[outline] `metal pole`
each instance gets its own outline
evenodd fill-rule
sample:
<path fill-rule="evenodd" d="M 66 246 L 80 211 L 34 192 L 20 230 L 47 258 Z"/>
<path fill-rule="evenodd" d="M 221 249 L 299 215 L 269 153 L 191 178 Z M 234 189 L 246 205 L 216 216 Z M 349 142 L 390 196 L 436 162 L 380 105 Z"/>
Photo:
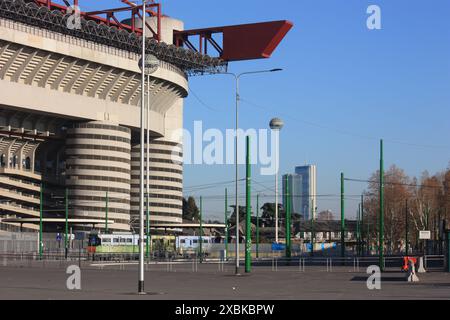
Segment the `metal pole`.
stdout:
<path fill-rule="evenodd" d="M 285 219 L 285 242 L 286 258 L 291 258 L 291 201 L 291 197 L 288 180 L 287 178 L 285 181 L 286 198 Z"/>
<path fill-rule="evenodd" d="M 68 201 L 69 203 L 68 196 L 68 188 L 66 188 L 65 193 L 65 259 L 67 259 L 68 255 L 68 211 L 69 213 L 68 206 Z"/>
<path fill-rule="evenodd" d="M 250 136 L 247 136 L 246 139 L 246 232 L 245 239 L 246 243 L 245 252 L 245 272 L 250 274 L 251 270 L 251 249 L 252 245 L 251 234 L 251 176 L 250 153 Z"/>
<path fill-rule="evenodd" d="M 344 258 L 345 256 L 345 211 L 344 204 L 345 206 L 344 199 L 344 173 L 341 173 L 341 257 Z"/>
<path fill-rule="evenodd" d="M 449 272 L 450 274 L 450 230 L 447 230 L 447 272 Z"/>
<path fill-rule="evenodd" d="M 144 142 L 145 138 L 144 131 L 145 121 L 144 117 L 145 109 L 145 59 L 146 47 L 145 49 L 146 41 L 146 0 L 143 0 L 142 13 L 142 63 L 141 86 L 141 99 L 140 122 L 140 183 L 139 220 L 140 224 L 139 233 L 139 270 L 138 293 L 141 294 L 145 294 L 144 283 L 144 209 Z"/>
<path fill-rule="evenodd" d="M 383 143 L 383 139 L 380 142 L 380 198 L 379 217 L 380 215 L 379 224 L 379 266 L 381 271 L 384 271 L 384 166 Z"/>
<path fill-rule="evenodd" d="M 147 192 L 146 199 L 146 239 L 146 258 L 148 259 L 150 256 L 150 230 L 149 211 L 149 195 Z"/>
<path fill-rule="evenodd" d="M 199 239 L 199 247 L 200 263 L 204 262 L 203 261 L 203 231 L 202 218 L 203 214 L 202 209 L 202 197 L 200 197 L 200 222 Z"/>
<path fill-rule="evenodd" d="M 362 216 L 361 209 L 361 205 L 360 203 L 358 210 L 358 245 L 358 255 L 363 255 L 361 254 L 362 252 Z"/>
<path fill-rule="evenodd" d="M 314 203 L 314 199 L 311 199 L 311 256 L 314 256 L 314 248 L 315 242 L 314 219 L 314 208 L 315 204 Z"/>
<path fill-rule="evenodd" d="M 235 205 L 236 237 L 236 259 L 235 274 L 238 275 L 240 274 L 240 260 L 239 243 L 240 239 L 239 234 L 239 215 L 238 192 L 238 125 L 239 121 L 238 114 L 240 97 L 239 90 L 239 78 L 240 77 L 236 76 L 236 110 L 235 114 L 236 118 L 236 127 L 235 150 Z"/>
<path fill-rule="evenodd" d="M 105 205 L 105 222 L 106 220 L 105 231 L 107 235 L 109 232 L 109 231 L 108 224 L 109 226 L 108 219 L 108 208 L 109 210 L 108 205 L 109 205 L 108 201 L 109 203 L 108 195 L 108 191 L 106 192 Z"/>
<path fill-rule="evenodd" d="M 40 215 L 39 234 L 39 254 L 40 260 L 42 260 L 43 250 L 43 240 L 42 236 L 43 230 L 43 188 L 43 184 L 41 181 L 40 196 Z"/>
<path fill-rule="evenodd" d="M 225 192 L 225 232 L 225 259 L 228 260 L 228 246 L 229 230 L 228 211 L 228 192 L 226 187 Z"/>
<path fill-rule="evenodd" d="M 409 254 L 409 234 L 408 236 L 409 228 L 409 223 L 408 218 L 409 220 L 408 213 L 408 199 L 406 199 L 405 202 L 405 256 L 408 256 Z"/>
<path fill-rule="evenodd" d="M 259 258 L 259 222 L 259 194 L 257 194 L 256 214 L 256 258 Z"/>
<path fill-rule="evenodd" d="M 147 97 L 146 120 L 146 162 L 146 195 L 147 193 L 146 202 L 146 228 L 147 232 L 146 235 L 146 254 L 147 260 L 150 256 L 150 242 L 151 238 L 150 229 L 150 173 L 150 74 L 147 74 Z"/>
<path fill-rule="evenodd" d="M 278 214 L 279 216 L 278 203 L 278 173 L 279 175 L 278 166 L 278 135 L 275 140 L 275 150 L 276 154 L 275 155 L 275 166 L 276 170 L 275 177 L 275 242 L 278 243 L 279 241 L 279 221 Z M 278 130 L 274 130 L 275 134 L 278 134 L 279 132 Z"/>
<path fill-rule="evenodd" d="M 361 195 L 361 235 L 362 241 L 361 246 L 362 244 L 361 252 L 364 257 L 365 253 L 365 241 L 364 224 L 364 195 Z"/>
<path fill-rule="evenodd" d="M 370 221 L 368 217 L 367 220 L 367 245 L 368 255 L 372 254 L 371 253 L 371 243 L 370 226 Z"/>

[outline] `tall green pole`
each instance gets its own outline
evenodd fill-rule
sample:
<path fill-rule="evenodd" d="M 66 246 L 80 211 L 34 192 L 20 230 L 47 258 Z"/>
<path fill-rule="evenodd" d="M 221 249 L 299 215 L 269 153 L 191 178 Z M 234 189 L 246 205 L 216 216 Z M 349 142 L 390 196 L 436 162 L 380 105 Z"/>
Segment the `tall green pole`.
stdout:
<path fill-rule="evenodd" d="M 105 205 L 105 222 L 106 220 L 105 231 L 107 235 L 109 233 L 109 229 L 108 224 L 109 226 L 108 219 L 108 210 L 109 202 L 108 195 L 108 191 L 106 192 Z"/>
<path fill-rule="evenodd" d="M 314 256 L 315 236 L 314 215 L 314 208 L 315 204 L 313 199 L 311 199 L 311 256 Z"/>
<path fill-rule="evenodd" d="M 341 257 L 344 258 L 345 256 L 345 211 L 344 204 L 345 206 L 344 199 L 344 173 L 341 173 Z"/>
<path fill-rule="evenodd" d="M 43 239 L 42 235 L 43 231 L 43 187 L 43 183 L 41 183 L 40 194 L 40 216 L 39 235 L 39 256 L 42 261 L 43 249 Z"/>
<path fill-rule="evenodd" d="M 384 164 L 383 143 L 383 139 L 380 142 L 380 190 L 379 223 L 379 266 L 381 271 L 384 271 Z"/>
<path fill-rule="evenodd" d="M 259 194 L 257 194 L 256 214 L 256 258 L 259 258 L 259 241 L 260 243 L 259 234 L 259 209 L 260 211 L 259 204 Z"/>
<path fill-rule="evenodd" d="M 68 211 L 69 213 L 68 204 L 69 203 L 68 196 L 68 188 L 66 188 L 65 191 L 65 257 L 67 260 L 68 254 Z"/>
<path fill-rule="evenodd" d="M 246 242 L 245 253 L 245 272 L 250 274 L 251 270 L 251 249 L 252 245 L 251 234 L 251 176 L 250 153 L 250 136 L 247 136 L 246 141 L 246 234 L 245 238 Z"/>
<path fill-rule="evenodd" d="M 408 203 L 408 199 L 406 199 L 405 204 L 405 256 L 408 256 L 409 252 L 409 236 L 408 234 L 409 230 L 409 226 Z"/>
<path fill-rule="evenodd" d="M 228 245 L 229 231 L 228 212 L 228 192 L 226 187 L 225 192 L 225 206 L 224 210 L 225 218 L 225 259 L 228 260 Z"/>
<path fill-rule="evenodd" d="M 371 253 L 371 242 L 370 225 L 370 221 L 368 217 L 367 218 L 367 243 L 368 255 L 372 254 Z"/>
<path fill-rule="evenodd" d="M 286 213 L 285 222 L 285 242 L 286 258 L 291 258 L 291 195 L 290 193 L 288 179 L 286 179 L 285 182 L 286 197 L 287 203 L 286 201 L 285 215 Z"/>
<path fill-rule="evenodd" d="M 146 258 L 148 259 L 150 256 L 150 222 L 149 217 L 150 219 L 150 214 L 149 209 L 150 211 L 149 204 L 149 195 L 147 192 L 146 199 Z"/>
<path fill-rule="evenodd" d="M 202 209 L 202 197 L 200 197 L 200 225 L 199 242 L 199 248 L 200 262 L 203 262 L 203 252 L 202 248 L 203 244 L 203 229 L 202 218 L 203 214 Z"/>
<path fill-rule="evenodd" d="M 358 205 L 357 222 L 357 252 L 358 256 L 361 255 L 361 204 Z"/>
<path fill-rule="evenodd" d="M 362 193 L 361 198 L 361 230 L 362 246 L 361 251 L 362 255 L 365 255 L 365 242 L 366 236 L 364 230 L 364 196 Z"/>
<path fill-rule="evenodd" d="M 446 237 L 447 243 L 447 272 L 449 272 L 450 274 L 450 230 L 448 230 L 446 231 L 447 239 Z"/>

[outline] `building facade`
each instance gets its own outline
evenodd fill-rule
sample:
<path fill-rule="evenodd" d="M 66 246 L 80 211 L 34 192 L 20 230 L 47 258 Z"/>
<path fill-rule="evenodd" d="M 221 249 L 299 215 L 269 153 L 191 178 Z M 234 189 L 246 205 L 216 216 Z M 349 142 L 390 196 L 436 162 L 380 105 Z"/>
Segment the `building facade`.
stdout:
<path fill-rule="evenodd" d="M 38 230 L 39 224 L 21 224 L 1 223 L 2 218 L 39 218 L 41 214 L 45 218 L 65 217 L 64 198 L 67 189 L 69 218 L 110 219 L 109 231 L 133 231 L 138 224 L 139 206 L 139 167 L 141 92 L 141 72 L 139 68 L 139 36 L 91 20 L 82 22 L 80 31 L 66 29 L 63 14 L 57 10 L 51 11 L 32 2 L 0 0 L 0 227 L 16 232 L 19 227 L 25 231 Z M 183 48 L 172 48 L 174 30 L 184 30 L 182 21 L 163 16 L 161 43 L 148 39 L 148 49 L 160 59 L 160 66 L 143 89 L 151 96 L 146 115 L 149 119 L 150 141 L 143 141 L 150 149 L 150 190 L 149 201 L 150 223 L 182 223 L 183 154 L 181 137 L 173 134 L 183 127 L 183 99 L 188 95 L 188 80 L 186 64 L 201 61 L 199 54 L 189 53 Z M 63 225 L 44 226 L 44 230 L 60 231 Z M 93 226 L 75 225 L 74 230 L 88 231 Z M 95 226 L 100 230 L 107 229 L 104 223 Z"/>
<path fill-rule="evenodd" d="M 291 200 L 290 204 L 292 213 L 298 214 L 305 220 L 315 219 L 317 206 L 316 183 L 316 165 L 309 165 L 305 166 L 299 166 L 295 168 L 295 174 L 287 174 L 283 176 L 283 205 L 286 206 L 286 199 L 284 195 L 286 195 L 286 189 L 285 184 L 287 180 L 289 188 L 289 192 L 291 195 Z"/>

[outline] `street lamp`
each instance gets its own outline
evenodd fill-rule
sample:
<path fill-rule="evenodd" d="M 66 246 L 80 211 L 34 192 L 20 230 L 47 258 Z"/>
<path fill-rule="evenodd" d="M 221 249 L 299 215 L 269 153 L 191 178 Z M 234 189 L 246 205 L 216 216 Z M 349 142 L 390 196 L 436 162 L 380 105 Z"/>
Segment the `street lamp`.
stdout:
<path fill-rule="evenodd" d="M 218 74 L 223 74 L 230 75 L 234 77 L 236 82 L 236 99 L 235 122 L 236 131 L 235 140 L 235 195 L 236 229 L 236 261 L 235 274 L 240 276 L 239 263 L 240 265 L 239 248 L 239 215 L 238 192 L 238 121 L 239 119 L 238 114 L 240 98 L 240 88 L 239 86 L 240 82 L 240 78 L 245 75 L 265 73 L 283 71 L 279 68 L 274 69 L 249 72 L 245 72 L 239 74 L 227 72 Z"/>
<path fill-rule="evenodd" d="M 159 65 L 159 61 L 155 56 L 146 54 L 146 0 L 143 0 L 142 11 L 142 54 L 139 62 L 139 66 L 141 70 L 141 99 L 140 122 L 140 172 L 139 213 L 139 270 L 138 293 L 141 294 L 145 294 L 144 285 L 144 243 L 145 239 L 144 234 L 144 170 L 144 155 L 145 151 L 144 147 L 145 137 L 145 95 L 146 97 L 145 88 L 146 75 L 148 76 L 156 71 Z M 149 122 L 149 96 L 148 94 L 147 111 L 147 126 Z M 149 136 L 149 125 L 147 128 L 147 136 Z M 147 160 L 149 155 L 147 153 Z"/>
<path fill-rule="evenodd" d="M 283 128 L 284 124 L 284 123 L 281 119 L 277 118 L 273 118 L 270 122 L 269 126 L 270 126 L 271 130 L 273 130 L 276 135 L 275 140 L 275 166 L 276 170 L 275 175 L 275 241 L 277 244 L 279 239 L 278 236 L 278 228 L 279 230 L 278 223 L 278 175 L 279 171 L 278 164 L 279 152 L 278 147 L 279 133 L 282 128 Z"/>

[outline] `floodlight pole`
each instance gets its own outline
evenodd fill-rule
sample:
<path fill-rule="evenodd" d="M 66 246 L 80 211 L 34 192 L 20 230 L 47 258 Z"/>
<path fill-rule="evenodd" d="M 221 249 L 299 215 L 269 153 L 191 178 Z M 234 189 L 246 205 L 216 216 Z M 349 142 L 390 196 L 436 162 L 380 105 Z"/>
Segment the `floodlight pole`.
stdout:
<path fill-rule="evenodd" d="M 276 68 L 278 69 L 264 70 L 260 71 L 246 72 L 238 74 L 227 72 L 218 74 L 232 75 L 235 79 L 236 84 L 235 95 L 235 128 L 236 132 L 235 137 L 235 209 L 236 221 L 235 225 L 236 229 L 236 237 L 235 250 L 236 254 L 235 273 L 236 275 L 240 275 L 240 266 L 239 243 L 239 215 L 238 192 L 238 175 L 239 171 L 238 166 L 238 138 L 239 118 L 238 114 L 240 101 L 240 78 L 245 75 L 265 73 L 282 71 L 282 69 Z"/>
<path fill-rule="evenodd" d="M 147 77 L 147 94 L 146 123 L 147 121 L 146 132 L 146 195 L 147 193 L 146 200 L 146 254 L 147 260 L 150 256 L 150 246 L 151 242 L 150 225 L 150 75 L 148 72 Z"/>
<path fill-rule="evenodd" d="M 142 44 L 141 89 L 141 99 L 140 122 L 140 174 L 139 215 L 139 220 L 140 224 L 139 229 L 139 271 L 138 294 L 145 294 L 144 283 L 144 212 L 144 143 L 145 138 L 144 133 L 145 121 L 144 123 L 145 107 L 145 65 L 146 43 L 146 0 L 142 0 L 143 5 L 142 8 Z"/>

